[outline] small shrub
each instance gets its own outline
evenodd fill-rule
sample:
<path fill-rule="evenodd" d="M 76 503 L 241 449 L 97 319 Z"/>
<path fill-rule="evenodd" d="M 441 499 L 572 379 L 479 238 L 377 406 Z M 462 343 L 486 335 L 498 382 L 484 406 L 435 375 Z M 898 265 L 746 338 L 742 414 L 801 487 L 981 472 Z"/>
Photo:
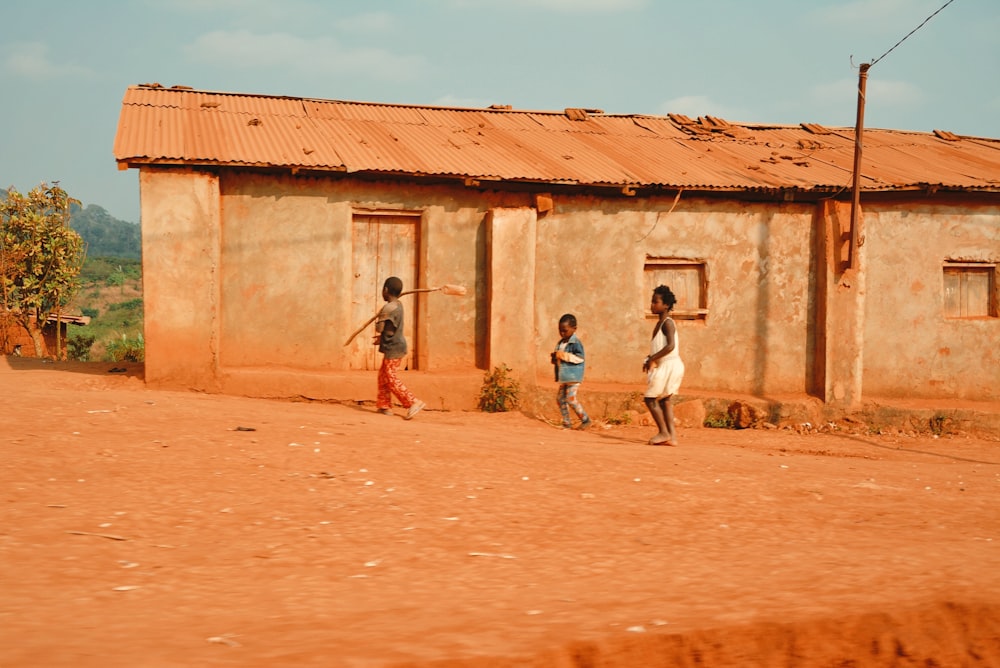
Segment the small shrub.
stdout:
<path fill-rule="evenodd" d="M 90 357 L 91 349 L 97 337 L 90 335 L 77 335 L 68 339 L 67 344 L 67 354 L 70 359 L 80 361 L 89 361 Z"/>
<path fill-rule="evenodd" d="M 932 434 L 936 436 L 940 436 L 946 433 L 949 427 L 950 419 L 946 416 L 939 414 L 935 414 L 929 421 L 929 427 Z"/>
<path fill-rule="evenodd" d="M 108 305 L 108 311 L 134 311 L 141 310 L 143 306 L 143 302 L 142 298 L 136 298 Z"/>
<path fill-rule="evenodd" d="M 632 414 L 628 410 L 617 415 L 610 416 L 605 418 L 605 422 L 612 425 L 621 426 L 626 426 L 632 424 Z"/>
<path fill-rule="evenodd" d="M 82 315 L 89 317 L 93 319 L 99 317 L 99 309 L 91 307 L 84 307 L 81 309 Z"/>
<path fill-rule="evenodd" d="M 121 339 L 117 339 L 110 342 L 106 345 L 106 355 L 107 361 L 120 362 L 144 362 L 144 339 L 140 333 L 135 339 L 128 339 L 127 335 L 122 335 Z"/>
<path fill-rule="evenodd" d="M 735 423 L 733 417 L 728 413 L 714 413 L 706 416 L 703 426 L 707 428 L 735 429 Z"/>
<path fill-rule="evenodd" d="M 504 364 L 494 368 L 492 373 L 485 374 L 479 398 L 479 409 L 485 412 L 505 412 L 516 409 L 519 401 L 520 388 L 518 382 L 510 376 L 511 369 Z"/>
<path fill-rule="evenodd" d="M 609 417 L 605 417 L 605 422 L 612 425 L 625 426 L 632 424 L 634 415 L 637 407 L 642 407 L 644 402 L 642 396 L 639 392 L 630 392 L 621 403 L 616 413 L 610 410 L 606 406 L 605 415 L 611 414 Z"/>

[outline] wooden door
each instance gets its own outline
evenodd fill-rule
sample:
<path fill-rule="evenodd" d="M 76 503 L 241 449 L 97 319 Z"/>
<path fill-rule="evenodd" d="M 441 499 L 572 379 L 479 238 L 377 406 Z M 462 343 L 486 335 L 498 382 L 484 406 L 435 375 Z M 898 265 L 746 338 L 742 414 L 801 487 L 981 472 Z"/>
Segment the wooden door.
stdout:
<path fill-rule="evenodd" d="M 404 291 L 416 288 L 418 235 L 419 216 L 354 214 L 352 235 L 353 239 L 352 329 L 369 318 L 385 304 L 380 293 L 385 279 L 395 275 L 402 280 Z M 348 369 L 377 369 L 382 359 L 372 341 L 374 324 L 362 332 L 348 348 Z M 410 368 L 417 342 L 414 338 L 416 313 L 415 295 L 407 295 L 401 301 L 405 310 L 404 334 L 408 344 L 408 354 L 400 368 Z"/>

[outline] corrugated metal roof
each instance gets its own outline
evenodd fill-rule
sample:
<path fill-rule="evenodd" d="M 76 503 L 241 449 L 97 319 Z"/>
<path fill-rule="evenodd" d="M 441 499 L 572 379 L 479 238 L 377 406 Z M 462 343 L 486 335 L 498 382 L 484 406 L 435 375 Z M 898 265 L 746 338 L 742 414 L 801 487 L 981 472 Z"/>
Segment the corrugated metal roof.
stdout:
<path fill-rule="evenodd" d="M 709 116 L 693 119 L 684 116 L 608 115 L 591 110 L 529 111 L 428 107 L 238 94 L 144 85 L 129 87 L 124 96 L 114 148 L 115 160 L 132 167 L 144 164 L 207 164 L 365 173 L 384 173 L 595 186 L 677 188 L 701 190 L 790 189 L 827 191 L 850 187 L 854 156 L 854 129 L 804 124 L 800 126 L 769 126 L 732 123 Z M 861 185 L 866 190 L 930 188 L 1000 192 L 1000 139 L 958 137 L 944 130 L 929 133 L 865 129 Z"/>

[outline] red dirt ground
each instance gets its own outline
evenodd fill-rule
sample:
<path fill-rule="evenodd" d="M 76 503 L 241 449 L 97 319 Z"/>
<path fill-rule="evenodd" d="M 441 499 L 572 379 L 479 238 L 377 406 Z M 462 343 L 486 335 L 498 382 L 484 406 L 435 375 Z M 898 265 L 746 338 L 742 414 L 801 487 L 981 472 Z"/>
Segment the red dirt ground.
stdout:
<path fill-rule="evenodd" d="M 375 414 L 372 406 L 278 401 L 147 390 L 138 371 L 109 375 L 110 365 L 10 365 L 0 358 L 2 508 L 0 542 L 2 572 L 0 665 L 12 667 L 335 666 L 509 667 L 807 666 L 1000 666 L 1000 441 L 971 437 L 802 435 L 787 431 L 682 429 L 678 448 L 645 446 L 649 427 L 594 428 L 587 432 L 565 432 L 522 415 L 426 411 L 410 422 Z"/>

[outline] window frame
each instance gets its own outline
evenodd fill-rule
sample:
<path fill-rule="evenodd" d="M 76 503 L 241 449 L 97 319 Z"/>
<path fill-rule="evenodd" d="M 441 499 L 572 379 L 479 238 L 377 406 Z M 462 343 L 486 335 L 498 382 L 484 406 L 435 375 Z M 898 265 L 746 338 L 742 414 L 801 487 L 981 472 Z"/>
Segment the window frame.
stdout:
<path fill-rule="evenodd" d="M 687 294 L 692 284 L 688 281 L 684 281 L 685 289 L 682 294 L 678 294 L 676 281 L 665 282 L 675 293 L 678 297 L 678 303 L 670 316 L 676 320 L 706 321 L 709 311 L 708 289 L 709 283 L 709 271 L 707 262 L 702 259 L 694 258 L 647 256 L 643 268 L 644 282 L 648 290 L 647 301 L 653 290 L 660 282 L 653 281 L 652 288 L 647 278 L 653 271 L 680 271 L 688 269 L 696 272 L 695 284 L 698 292 L 697 297 L 698 304 L 693 309 L 687 302 L 682 306 L 681 297 Z M 648 300 L 645 312 L 646 318 L 658 317 L 648 309 Z"/>
<path fill-rule="evenodd" d="M 942 267 L 942 312 L 945 319 L 952 320 L 964 320 L 991 319 L 1000 317 L 1000 310 L 998 302 L 998 263 L 990 262 L 945 261 Z M 976 313 L 970 314 L 966 306 L 967 299 L 961 297 L 969 278 L 974 275 L 983 275 L 987 276 L 985 313 Z M 949 283 L 952 276 L 958 276 L 958 290 L 959 294 L 955 299 L 956 306 L 952 306 L 948 295 L 950 287 Z"/>

